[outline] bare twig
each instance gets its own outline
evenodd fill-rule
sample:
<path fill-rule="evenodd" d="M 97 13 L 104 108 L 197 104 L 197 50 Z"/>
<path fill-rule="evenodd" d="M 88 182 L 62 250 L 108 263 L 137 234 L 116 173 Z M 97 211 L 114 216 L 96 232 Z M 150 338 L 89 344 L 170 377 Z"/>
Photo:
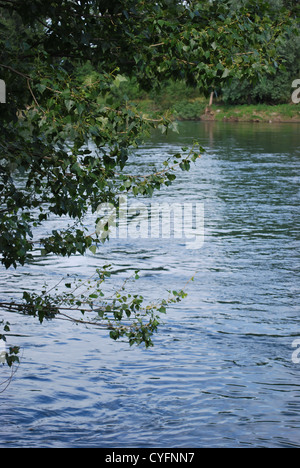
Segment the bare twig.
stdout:
<path fill-rule="evenodd" d="M 1 69 L 2 68 L 5 68 L 20 76 L 22 76 L 22 77 L 27 79 L 28 80 L 32 79 L 27 75 L 21 72 L 20 72 L 9 66 L 8 65 L 0 64 Z"/>
<path fill-rule="evenodd" d="M 162 43 L 154 44 L 153 44 L 148 47 L 156 47 L 161 46 L 166 44 L 164 42 L 160 42 Z"/>
<path fill-rule="evenodd" d="M 28 77 L 27 82 L 28 88 L 32 96 L 37 107 L 40 107 L 34 94 L 30 85 L 30 80 Z"/>
<path fill-rule="evenodd" d="M 19 363 L 18 366 L 14 368 L 14 367 L 11 368 L 11 372 L 9 377 L 2 382 L 0 383 L 0 394 L 4 393 L 7 389 L 12 381 L 12 380 L 14 376 L 18 370 L 19 366 Z M 6 386 L 3 388 L 1 388 L 4 384 Z"/>

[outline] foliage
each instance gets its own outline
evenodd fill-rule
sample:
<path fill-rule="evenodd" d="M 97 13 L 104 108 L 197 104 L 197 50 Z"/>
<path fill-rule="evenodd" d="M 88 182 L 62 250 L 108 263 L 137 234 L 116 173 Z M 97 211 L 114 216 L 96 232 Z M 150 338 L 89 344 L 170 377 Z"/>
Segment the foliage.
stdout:
<path fill-rule="evenodd" d="M 185 290 L 169 292 L 169 297 L 155 304 L 146 305 L 143 296 L 126 291 L 128 283 L 139 278 L 138 271 L 131 277 L 126 279 L 122 285 L 106 298 L 103 289 L 105 280 L 111 277 L 110 265 L 105 265 L 102 270 L 98 269 L 94 275 L 86 280 L 68 278 L 61 288 L 62 281 L 50 289 L 45 285 L 42 293 L 23 292 L 23 301 L 18 303 L 12 302 L 0 304 L 2 308 L 12 312 L 16 312 L 31 316 L 38 317 L 40 323 L 53 318 L 65 320 L 78 324 L 85 324 L 97 327 L 97 329 L 109 329 L 111 339 L 117 340 L 121 337 L 126 336 L 130 345 L 144 343 L 146 347 L 153 346 L 151 337 L 158 327 L 161 321 L 160 314 L 165 314 L 168 306 L 186 297 Z M 19 351 L 15 348 L 10 350 L 9 365 L 15 361 L 16 357 L 11 355 Z M 9 331 L 9 324 L 5 324 L 5 331 Z M 5 337 L 0 335 L 0 339 Z"/>
<path fill-rule="evenodd" d="M 293 36 L 286 40 L 286 43 L 281 47 L 280 52 L 285 58 L 285 70 L 278 70 L 274 76 L 269 75 L 263 76 L 260 80 L 254 87 L 246 81 L 233 80 L 232 84 L 227 87 L 223 90 L 223 99 L 226 104 L 249 104 L 254 103 L 283 104 L 291 101 L 291 85 L 295 78 L 300 76 L 300 48 L 299 37 Z"/>
<path fill-rule="evenodd" d="M 291 84 L 296 78 L 300 76 L 300 53 L 299 30 L 299 17 L 300 9 L 299 2 L 295 1 L 274 0 L 272 6 L 275 14 L 280 11 L 288 9 L 291 16 L 291 23 L 290 27 L 286 29 L 286 36 L 283 35 L 278 43 L 278 53 L 283 59 L 283 67 L 277 66 L 274 74 L 267 73 L 261 76 L 255 86 L 246 79 L 233 79 L 232 83 L 225 86 L 223 90 L 223 99 L 226 104 L 254 104 L 259 103 L 278 104 L 290 102 L 291 98 Z M 235 8 L 240 8 L 240 3 L 236 3 Z"/>
<path fill-rule="evenodd" d="M 179 155 L 174 155 L 175 163 L 166 162 L 163 170 L 135 179 L 126 173 L 126 164 L 131 153 L 154 127 L 166 132 L 173 125 L 167 115 L 152 121 L 141 115 L 124 94 L 115 99 L 116 92 L 125 81 L 124 75 L 135 78 L 141 89 L 158 89 L 162 82 L 171 79 L 180 79 L 206 93 L 221 86 L 229 79 L 243 77 L 251 82 L 266 73 L 272 73 L 281 62 L 278 47 L 285 29 L 290 27 L 289 12 L 281 10 L 274 16 L 272 7 L 265 1 L 248 0 L 236 11 L 227 0 L 208 2 L 164 0 L 153 2 L 126 0 L 92 0 L 85 2 L 70 0 L 45 2 L 38 0 L 0 0 L 0 65 L 1 77 L 7 84 L 7 104 L 0 107 L 0 216 L 0 250 L 5 268 L 17 267 L 33 259 L 33 253 L 38 247 L 46 254 L 69 256 L 76 253 L 83 254 L 100 241 L 97 235 L 86 232 L 83 218 L 89 210 L 96 214 L 98 205 L 104 201 L 116 205 L 119 192 L 130 192 L 134 195 L 150 195 L 162 185 L 169 185 L 177 178 L 173 170 L 174 164 L 183 170 L 188 170 L 199 155 L 199 149 L 194 149 L 178 163 Z M 44 319 L 57 315 L 57 303 L 46 295 L 36 296 L 29 292 L 24 296 L 25 304 L 18 311 L 24 313 L 33 312 Z M 35 230 L 53 215 L 73 219 L 75 224 L 64 230 L 54 230 L 42 239 L 37 238 Z M 112 339 L 126 334 L 130 342 L 144 342 L 149 344 L 148 335 L 139 329 L 129 332 L 111 330 Z M 115 302 L 118 311 L 114 317 L 117 322 L 121 310 L 131 308 L 127 295 L 126 304 Z M 149 334 L 156 328 L 152 323 Z M 85 66 L 89 71 L 87 75 L 83 71 Z M 153 309 L 149 309 L 151 321 Z"/>

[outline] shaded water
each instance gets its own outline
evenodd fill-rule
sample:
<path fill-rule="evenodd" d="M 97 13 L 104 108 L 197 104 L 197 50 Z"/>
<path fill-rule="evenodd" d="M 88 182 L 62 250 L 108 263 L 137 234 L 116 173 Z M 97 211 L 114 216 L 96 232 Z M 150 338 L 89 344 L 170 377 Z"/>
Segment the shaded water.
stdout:
<path fill-rule="evenodd" d="M 26 336 L 10 338 L 23 349 L 21 364 L 8 390 L 0 396 L 0 447 L 300 447 L 300 364 L 292 363 L 293 341 L 300 335 L 299 282 L 299 190 L 300 147 L 299 125 L 285 125 L 202 123 L 180 123 L 180 134 L 166 137 L 155 135 L 133 161 L 132 171 L 149 172 L 149 163 L 163 161 L 168 153 L 191 143 L 196 138 L 208 151 L 190 173 L 181 173 L 174 186 L 156 194 L 155 200 L 172 202 L 199 201 L 205 204 L 205 243 L 200 251 L 187 250 L 182 240 L 113 240 L 98 251 L 97 255 L 77 256 L 67 259 L 38 257 L 35 262 L 17 271 L 1 269 L 0 298 L 19 297 L 18 292 L 29 288 L 40 289 L 45 280 L 52 284 L 68 273 L 87 277 L 106 262 L 112 263 L 119 282 L 133 270 L 141 269 L 140 290 L 147 298 L 165 297 L 167 288 L 178 289 L 198 270 L 195 282 L 190 284 L 187 299 L 169 311 L 151 349 L 130 348 L 124 343 L 112 342 L 104 331 L 79 327 L 66 322 L 54 321 L 40 325 L 33 318 L 13 316 L 1 311 L 1 315 L 11 322 L 14 333 Z"/>

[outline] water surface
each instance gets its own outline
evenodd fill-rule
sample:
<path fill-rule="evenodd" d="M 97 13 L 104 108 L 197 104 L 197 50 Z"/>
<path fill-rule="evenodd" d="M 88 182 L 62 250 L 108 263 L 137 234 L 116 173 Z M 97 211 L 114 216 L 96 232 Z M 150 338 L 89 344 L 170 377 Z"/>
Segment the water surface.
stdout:
<path fill-rule="evenodd" d="M 11 322 L 14 333 L 24 336 L 9 338 L 22 348 L 21 364 L 8 390 L 0 396 L 0 447 L 300 447 L 300 365 L 292 362 L 293 340 L 300 336 L 299 283 L 299 185 L 300 151 L 299 125 L 207 123 L 180 123 L 180 135 L 155 135 L 132 159 L 131 170 L 149 174 L 149 164 L 163 161 L 167 156 L 196 139 L 208 150 L 189 173 L 182 173 L 173 186 L 156 194 L 154 202 L 203 202 L 205 207 L 205 243 L 201 250 L 187 250 L 181 239 L 143 239 L 113 240 L 94 255 L 76 256 L 69 259 L 36 257 L 35 262 L 16 271 L 1 269 L 0 299 L 18 298 L 25 289 L 39 290 L 45 281 L 52 285 L 68 273 L 87 277 L 104 264 L 111 263 L 120 283 L 134 270 L 141 269 L 138 290 L 151 300 L 166 296 L 166 289 L 180 289 L 197 269 L 196 279 L 188 288 L 188 299 L 168 311 L 164 325 L 155 337 L 155 348 L 148 350 L 110 341 L 105 331 L 79 327 L 66 322 L 54 321 L 41 325 L 31 317 L 21 317 L 1 311 L 1 316 Z M 5 377 L 7 370 L 0 368 L 1 377 Z"/>

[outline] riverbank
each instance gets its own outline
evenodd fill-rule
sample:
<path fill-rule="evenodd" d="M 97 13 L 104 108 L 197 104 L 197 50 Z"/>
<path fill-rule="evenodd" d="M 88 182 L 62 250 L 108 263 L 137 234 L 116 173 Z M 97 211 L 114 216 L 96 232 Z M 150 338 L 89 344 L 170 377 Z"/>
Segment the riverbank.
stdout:
<path fill-rule="evenodd" d="M 185 121 L 217 121 L 240 122 L 289 123 L 300 123 L 300 105 L 291 104 L 269 105 L 265 104 L 249 105 L 226 105 L 220 102 L 208 107 L 207 102 L 204 98 L 195 98 L 197 99 L 177 101 L 175 104 L 168 105 L 162 101 L 161 103 L 149 99 L 136 102 L 138 110 L 149 116 L 154 117 L 164 112 L 168 111 L 174 120 Z"/>
<path fill-rule="evenodd" d="M 222 105 L 220 106 L 216 105 L 207 110 L 200 118 L 200 120 L 204 120 L 238 122 L 250 122 L 287 123 L 291 123 L 295 122 L 300 123 L 300 106 L 289 104 L 271 106 L 263 104 L 257 105 L 227 106 Z"/>

